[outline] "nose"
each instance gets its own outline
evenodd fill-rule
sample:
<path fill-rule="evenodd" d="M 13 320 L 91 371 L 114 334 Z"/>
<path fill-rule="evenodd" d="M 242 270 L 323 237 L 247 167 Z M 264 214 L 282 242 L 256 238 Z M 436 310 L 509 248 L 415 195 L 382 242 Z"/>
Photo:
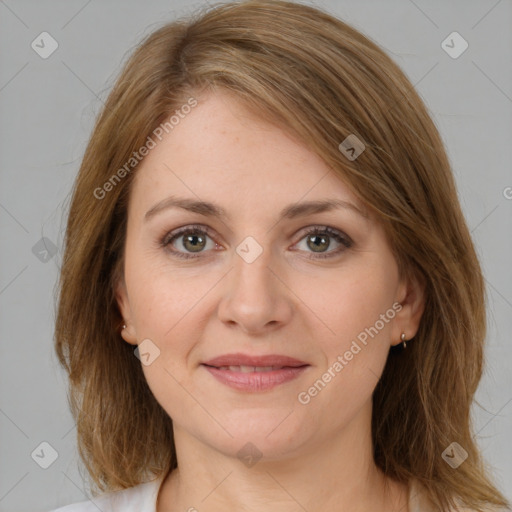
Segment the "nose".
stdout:
<path fill-rule="evenodd" d="M 227 274 L 221 299 L 218 308 L 218 318 L 230 327 L 238 326 L 242 331 L 248 334 L 262 334 L 278 329 L 289 322 L 293 314 L 293 294 L 286 284 L 286 277 L 283 272 L 278 270 L 279 266 L 271 263 L 270 251 L 264 250 L 257 259 L 249 263 L 236 253 L 233 257 L 233 269 Z"/>

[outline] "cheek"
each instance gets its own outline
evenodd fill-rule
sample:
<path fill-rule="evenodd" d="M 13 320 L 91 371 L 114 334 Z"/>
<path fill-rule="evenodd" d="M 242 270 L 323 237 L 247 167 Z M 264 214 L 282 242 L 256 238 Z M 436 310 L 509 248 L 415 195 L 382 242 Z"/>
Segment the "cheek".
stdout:
<path fill-rule="evenodd" d="M 316 296 L 312 309 L 318 307 L 319 315 L 329 328 L 328 334 L 317 337 L 316 344 L 325 356 L 324 363 L 311 378 L 299 399 L 301 406 L 307 407 L 308 416 L 322 422 L 322 428 L 336 428 L 348 422 L 361 407 L 369 401 L 385 366 L 390 345 L 390 331 L 396 312 L 392 307 L 394 295 L 394 281 L 386 277 L 384 272 L 351 273 L 350 277 L 332 282 L 330 286 Z M 330 412 L 326 414 L 326 403 Z"/>
<path fill-rule="evenodd" d="M 194 307 L 201 299 L 213 284 L 209 276 L 194 276 L 190 272 L 179 270 L 170 271 L 170 266 L 161 258 L 146 257 L 142 254 L 133 258 L 129 265 L 127 261 L 127 271 L 130 287 L 129 291 L 132 298 L 131 305 L 134 315 L 138 334 L 148 337 L 154 337 L 162 342 L 168 334 L 175 333 L 184 318 L 191 313 Z"/>
<path fill-rule="evenodd" d="M 151 365 L 143 366 L 143 370 L 150 387 L 158 398 L 170 403 L 181 403 L 184 397 L 178 383 L 184 380 L 191 369 L 187 366 L 195 361 L 188 356 L 200 339 L 209 318 L 214 312 L 214 305 L 208 301 L 208 293 L 219 280 L 220 276 L 213 273 L 208 275 L 182 270 L 170 272 L 169 267 L 160 263 L 154 264 L 141 261 L 139 266 L 134 258 L 132 268 L 132 276 L 130 293 L 133 298 L 131 304 L 138 341 L 149 339 L 157 346 L 158 356 Z"/>
<path fill-rule="evenodd" d="M 302 292 L 303 296 L 307 297 L 307 304 L 326 328 L 322 331 L 326 333 L 325 339 L 328 343 L 326 347 L 331 357 L 334 350 L 347 350 L 353 340 L 357 339 L 359 334 L 364 333 L 359 337 L 364 340 L 364 335 L 369 329 L 375 335 L 374 339 L 382 340 L 389 336 L 392 319 L 395 315 L 393 310 L 386 314 L 392 307 L 396 288 L 396 276 L 392 267 L 386 268 L 381 264 L 372 266 L 367 264 L 359 267 L 354 266 L 346 271 L 334 272 L 324 282 L 316 280 L 305 285 Z M 372 329 L 377 324 L 378 334 Z"/>

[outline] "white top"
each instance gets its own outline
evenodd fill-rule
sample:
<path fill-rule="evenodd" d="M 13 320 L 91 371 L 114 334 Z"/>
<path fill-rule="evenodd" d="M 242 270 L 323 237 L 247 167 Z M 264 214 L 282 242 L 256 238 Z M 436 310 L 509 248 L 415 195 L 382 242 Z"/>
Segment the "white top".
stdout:
<path fill-rule="evenodd" d="M 94 502 L 90 500 L 76 503 L 61 507 L 49 512 L 98 512 L 99 509 L 103 512 L 156 512 L 156 504 L 159 491 L 164 479 L 165 475 L 160 478 L 129 488 L 117 491 L 106 493 L 95 498 Z M 417 482 L 413 480 L 410 484 L 409 491 L 409 512 L 434 512 L 433 506 L 428 502 L 424 493 Z"/>

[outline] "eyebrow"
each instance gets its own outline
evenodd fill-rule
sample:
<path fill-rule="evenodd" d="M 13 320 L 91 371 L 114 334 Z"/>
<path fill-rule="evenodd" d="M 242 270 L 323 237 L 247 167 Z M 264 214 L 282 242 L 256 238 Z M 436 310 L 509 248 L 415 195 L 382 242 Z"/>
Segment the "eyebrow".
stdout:
<path fill-rule="evenodd" d="M 290 220 L 299 217 L 340 209 L 348 209 L 368 220 L 368 213 L 354 204 L 349 202 L 338 199 L 325 199 L 303 202 L 293 203 L 285 207 L 279 214 L 278 219 L 286 219 Z M 229 219 L 230 217 L 224 209 L 218 205 L 210 202 L 171 196 L 156 204 L 147 211 L 144 217 L 145 222 L 151 219 L 159 213 L 172 208 L 178 208 L 205 216 L 214 217 L 221 219 Z"/>

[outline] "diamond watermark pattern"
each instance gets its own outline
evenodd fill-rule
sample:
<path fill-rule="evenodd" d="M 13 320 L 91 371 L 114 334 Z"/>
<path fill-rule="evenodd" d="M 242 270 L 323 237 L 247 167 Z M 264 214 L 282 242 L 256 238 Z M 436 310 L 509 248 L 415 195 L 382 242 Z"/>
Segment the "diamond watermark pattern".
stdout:
<path fill-rule="evenodd" d="M 468 454 L 461 445 L 456 442 L 452 442 L 442 453 L 442 457 L 452 468 L 456 469 L 468 458 Z"/>
<path fill-rule="evenodd" d="M 248 442 L 236 453 L 240 461 L 242 462 L 249 468 L 255 465 L 262 457 L 262 452 L 252 443 Z"/>
<path fill-rule="evenodd" d="M 238 255 L 248 263 L 254 262 L 262 253 L 263 249 L 257 241 L 252 237 L 248 236 L 237 246 L 236 251 Z"/>
<path fill-rule="evenodd" d="M 57 49 L 59 45 L 57 41 L 47 32 L 43 31 L 32 41 L 31 46 L 34 51 L 43 59 L 49 58 Z"/>
<path fill-rule="evenodd" d="M 462 55 L 466 51 L 468 47 L 468 42 L 457 32 L 455 31 L 451 33 L 442 41 L 441 46 L 444 51 L 453 59 L 456 59 Z"/>
<path fill-rule="evenodd" d="M 152 364 L 160 355 L 160 351 L 157 345 L 149 339 L 145 339 L 135 348 L 134 353 L 137 358 L 141 361 L 143 365 L 148 366 Z"/>
<path fill-rule="evenodd" d="M 31 454 L 32 459 L 43 469 L 46 469 L 52 465 L 56 461 L 58 457 L 58 453 L 47 441 L 42 442 L 35 448 Z"/>
<path fill-rule="evenodd" d="M 41 262 L 46 263 L 51 260 L 58 250 L 57 246 L 49 239 L 43 236 L 32 248 L 32 252 Z"/>
<path fill-rule="evenodd" d="M 350 134 L 339 144 L 338 149 L 345 155 L 348 160 L 353 161 L 364 151 L 366 147 L 362 141 L 354 134 Z"/>

